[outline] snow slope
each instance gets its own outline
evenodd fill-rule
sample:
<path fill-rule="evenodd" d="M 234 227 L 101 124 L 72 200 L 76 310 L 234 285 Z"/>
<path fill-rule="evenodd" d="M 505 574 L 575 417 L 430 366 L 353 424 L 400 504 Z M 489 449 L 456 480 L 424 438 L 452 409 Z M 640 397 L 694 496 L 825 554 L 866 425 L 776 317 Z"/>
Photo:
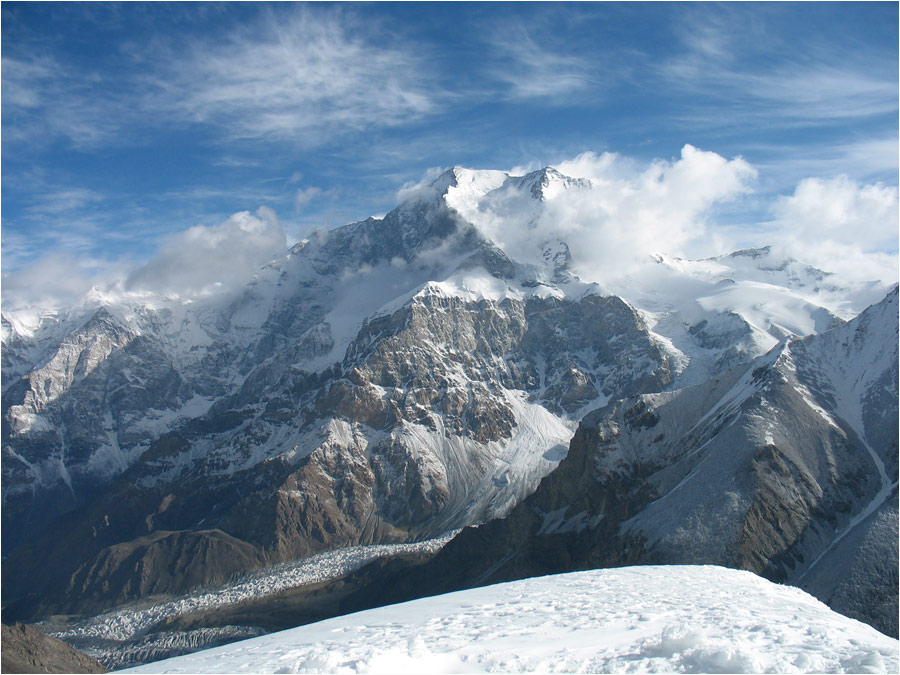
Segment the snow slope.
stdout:
<path fill-rule="evenodd" d="M 776 585 L 750 573 L 712 566 L 647 566 L 580 572 L 535 578 L 438 596 L 350 615 L 120 672 L 149 673 L 293 673 L 316 672 L 342 673 L 537 672 L 898 672 L 898 641 L 836 613 L 799 589 Z"/>

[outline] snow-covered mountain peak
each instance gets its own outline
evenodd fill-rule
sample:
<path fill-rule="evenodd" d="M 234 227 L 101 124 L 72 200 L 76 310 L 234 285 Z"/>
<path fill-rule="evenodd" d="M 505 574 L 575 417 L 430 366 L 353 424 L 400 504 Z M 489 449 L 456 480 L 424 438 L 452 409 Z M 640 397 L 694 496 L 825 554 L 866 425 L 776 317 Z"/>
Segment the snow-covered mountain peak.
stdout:
<path fill-rule="evenodd" d="M 576 224 L 569 212 L 605 188 L 547 167 L 522 176 L 455 167 L 405 193 L 399 205 L 385 215 L 317 232 L 258 269 L 252 282 L 203 294 L 95 288 L 76 304 L 50 313 L 2 313 L 4 542 L 13 552 L 5 569 L 23 591 L 43 599 L 32 616 L 92 611 L 152 593 L 177 592 L 260 566 L 346 545 L 420 539 L 509 512 L 562 460 L 579 419 L 645 391 L 654 405 L 690 384 L 715 393 L 744 371 L 750 393 L 756 366 L 808 384 L 772 406 L 821 397 L 817 406 L 846 421 L 847 437 L 858 437 L 882 451 L 882 496 L 895 472 L 896 428 L 878 417 L 896 402 L 897 293 L 851 326 L 841 326 L 858 301 L 823 272 L 762 247 L 695 261 L 660 255 L 640 266 L 614 267 L 596 286 L 585 250 L 589 242 L 615 250 L 621 240 L 577 234 L 604 217 L 587 208 Z M 635 413 L 633 428 L 647 428 L 647 442 L 670 448 L 652 420 Z M 749 362 L 781 342 L 784 363 Z M 840 326 L 820 340 L 784 340 Z M 138 579 L 131 553 L 137 546 L 146 571 Z M 155 574 L 162 567 L 190 570 L 176 579 Z M 575 509 L 565 527 L 589 527 Z M 214 546 L 222 568 L 197 552 Z M 161 577 L 166 588 L 139 585 Z M 57 518 L 71 512 L 75 527 Z"/>
<path fill-rule="evenodd" d="M 573 188 L 580 188 L 589 189 L 592 185 L 590 181 L 582 178 L 576 179 L 563 174 L 553 167 L 549 166 L 520 177 L 511 176 L 506 183 L 511 187 L 530 194 L 532 198 L 541 201 L 551 200 L 566 190 Z"/>
<path fill-rule="evenodd" d="M 502 171 L 481 171 L 454 167 L 443 174 L 430 185 L 439 194 L 443 194 L 445 203 L 489 236 L 493 225 L 499 220 L 513 226 L 535 229 L 546 202 L 553 200 L 569 189 L 589 189 L 593 186 L 589 180 L 571 178 L 549 166 L 521 176 L 514 176 Z"/>
<path fill-rule="evenodd" d="M 506 172 L 494 170 L 474 170 L 462 168 L 457 166 L 447 171 L 432 184 L 436 191 L 443 196 L 445 203 L 471 221 L 472 211 L 477 211 L 482 200 L 487 194 L 502 186 L 509 176 Z"/>
<path fill-rule="evenodd" d="M 771 246 L 739 250 L 726 255 L 719 256 L 711 259 L 717 261 L 730 268 L 764 274 L 769 278 L 793 287 L 834 288 L 830 283 L 834 275 L 784 255 L 779 254 L 773 250 Z"/>
<path fill-rule="evenodd" d="M 764 247 L 751 248 L 738 250 L 724 256 L 719 256 L 722 257 L 734 258 L 745 257 L 756 259 L 768 257 L 771 253 L 771 246 L 762 246 Z"/>

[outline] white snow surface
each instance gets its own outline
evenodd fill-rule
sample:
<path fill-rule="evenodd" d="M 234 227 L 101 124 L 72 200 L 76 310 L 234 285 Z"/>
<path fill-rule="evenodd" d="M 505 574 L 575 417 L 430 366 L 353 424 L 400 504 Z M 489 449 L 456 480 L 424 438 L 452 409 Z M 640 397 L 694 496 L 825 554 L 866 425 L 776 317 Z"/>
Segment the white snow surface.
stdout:
<path fill-rule="evenodd" d="M 869 673 L 898 671 L 898 641 L 864 624 L 838 614 L 800 589 L 773 584 L 751 573 L 712 566 L 646 566 L 579 572 L 529 579 L 444 595 L 357 613 L 123 671 L 138 673 L 417 673 L 552 672 L 649 672 L 760 673 L 841 672 Z"/>
<path fill-rule="evenodd" d="M 727 334 L 744 323 L 749 331 L 745 336 L 725 337 L 725 344 L 733 344 L 747 361 L 766 353 L 786 337 L 820 333 L 832 327 L 834 321 L 851 319 L 867 307 L 880 301 L 889 290 L 885 284 L 871 284 L 858 288 L 842 286 L 828 274 L 794 260 L 780 257 L 767 248 L 742 251 L 706 260 L 685 260 L 659 254 L 621 278 L 605 281 L 604 292 L 619 296 L 640 311 L 651 331 L 679 353 L 687 367 L 679 371 L 678 388 L 706 381 L 717 374 L 715 362 L 721 355 L 718 350 L 705 348 L 688 331 L 708 323 L 713 335 Z"/>

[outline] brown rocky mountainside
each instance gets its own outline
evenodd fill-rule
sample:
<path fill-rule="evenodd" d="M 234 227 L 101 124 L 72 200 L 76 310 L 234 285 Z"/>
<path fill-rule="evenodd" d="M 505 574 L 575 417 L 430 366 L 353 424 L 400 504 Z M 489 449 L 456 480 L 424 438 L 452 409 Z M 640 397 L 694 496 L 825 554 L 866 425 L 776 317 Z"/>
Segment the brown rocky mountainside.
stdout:
<path fill-rule="evenodd" d="M 639 564 L 710 564 L 748 570 L 776 582 L 799 586 L 838 611 L 894 636 L 898 635 L 897 338 L 897 290 L 847 324 L 818 335 L 789 340 L 765 356 L 703 384 L 667 393 L 641 395 L 613 402 L 585 416 L 558 468 L 504 518 L 465 529 L 422 568 L 404 576 L 394 588 L 383 587 L 382 603 L 528 577 L 577 570 Z"/>
<path fill-rule="evenodd" d="M 48 636 L 33 626 L 24 624 L 3 625 L 0 656 L 3 660 L 0 669 L 3 673 L 105 673 L 106 671 L 99 662 L 58 639 Z"/>

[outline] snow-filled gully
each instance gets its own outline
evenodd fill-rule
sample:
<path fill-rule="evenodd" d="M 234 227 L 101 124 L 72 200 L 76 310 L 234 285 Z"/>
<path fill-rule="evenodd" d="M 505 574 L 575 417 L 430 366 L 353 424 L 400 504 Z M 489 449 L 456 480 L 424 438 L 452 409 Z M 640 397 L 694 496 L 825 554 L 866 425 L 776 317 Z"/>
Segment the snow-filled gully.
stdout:
<path fill-rule="evenodd" d="M 879 509 L 898 485 L 898 481 L 890 482 L 883 461 L 862 436 L 858 435 L 859 440 L 867 451 L 878 471 L 881 481 L 881 487 L 874 497 L 861 512 L 854 517 L 848 524 L 812 562 L 807 567 L 799 577 L 797 581 L 802 581 L 821 559 L 831 551 L 845 536 Z"/>

